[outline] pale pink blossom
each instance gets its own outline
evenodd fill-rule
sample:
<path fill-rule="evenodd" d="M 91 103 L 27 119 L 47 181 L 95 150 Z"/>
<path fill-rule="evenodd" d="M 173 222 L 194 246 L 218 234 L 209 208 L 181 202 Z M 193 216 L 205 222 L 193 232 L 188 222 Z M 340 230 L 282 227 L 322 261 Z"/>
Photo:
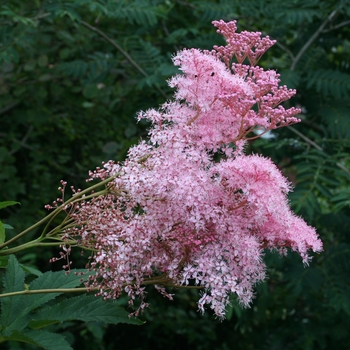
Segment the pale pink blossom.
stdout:
<path fill-rule="evenodd" d="M 169 85 L 175 88 L 174 99 L 163 104 L 160 109 L 141 112 L 137 118 L 150 120 L 152 124 L 149 134 L 149 141 L 143 141 L 129 150 L 127 158 L 121 165 L 110 161 L 90 174 L 92 179 L 105 179 L 111 176 L 116 177 L 108 184 L 109 194 L 78 203 L 70 215 L 76 222 L 75 228 L 67 230 L 66 235 L 79 236 L 81 246 L 93 249 L 89 267 L 95 271 L 86 286 L 99 288 L 99 294 L 107 298 L 117 298 L 125 291 L 132 306 L 139 298 L 135 314 L 149 305 L 145 301 L 145 285 L 152 284 L 164 295 L 172 299 L 166 287 L 194 286 L 203 288 L 198 307 L 203 312 L 207 304 L 218 317 L 224 317 L 231 293 L 235 293 L 242 305 L 249 305 L 254 295 L 254 285 L 265 278 L 264 248 L 276 249 L 282 252 L 289 248 L 299 253 L 306 264 L 309 260 L 308 250 L 322 251 L 322 244 L 313 228 L 291 212 L 287 198 L 291 186 L 271 160 L 258 155 L 244 155 L 244 143 L 256 136 L 251 133 L 257 125 L 266 131 L 300 121 L 295 116 L 300 110 L 293 108 L 286 109 L 279 104 L 291 98 L 296 92 L 279 85 L 279 75 L 273 70 L 265 70 L 255 65 L 260 57 L 274 42 L 268 38 L 261 38 L 261 34 L 248 32 L 236 33 L 236 22 L 212 22 L 227 41 L 226 47 L 214 47 L 213 52 L 191 49 L 178 52 L 172 60 L 183 72 L 169 80 Z M 251 65 L 243 64 L 246 57 Z M 215 154 L 222 159 L 214 161 Z"/>

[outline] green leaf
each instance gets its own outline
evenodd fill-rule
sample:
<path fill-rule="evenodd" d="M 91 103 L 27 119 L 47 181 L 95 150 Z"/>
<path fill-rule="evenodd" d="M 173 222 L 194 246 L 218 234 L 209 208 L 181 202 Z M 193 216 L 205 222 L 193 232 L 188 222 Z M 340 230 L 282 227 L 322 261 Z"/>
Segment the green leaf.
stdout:
<path fill-rule="evenodd" d="M 43 274 L 40 270 L 27 266 L 26 266 L 22 264 L 20 264 L 21 268 L 27 273 L 32 274 L 38 277 L 43 275 Z"/>
<path fill-rule="evenodd" d="M 31 294 L 2 298 L 2 307 L 3 311 L 2 316 L 1 323 L 4 330 L 4 335 L 6 336 L 16 330 L 21 331 L 28 323 L 28 315 L 32 310 L 57 297 L 61 292 L 53 293 Z M 64 271 L 58 272 L 47 272 L 38 277 L 30 284 L 28 289 L 32 290 L 72 288 L 76 287 L 81 284 L 82 277 L 87 278 L 87 276 L 81 276 L 80 272 L 85 272 L 88 270 L 73 270 L 67 275 Z M 4 292 L 7 293 L 17 291 L 22 291 L 25 289 L 24 280 L 24 272 L 13 255 L 11 255 L 5 278 Z"/>
<path fill-rule="evenodd" d="M 6 238 L 5 231 L 5 229 L 4 225 L 0 219 L 0 244 L 4 243 Z"/>
<path fill-rule="evenodd" d="M 16 329 L 23 329 L 27 325 L 28 321 L 24 318 L 20 316 L 23 311 L 27 305 L 27 300 L 22 297 L 11 297 L 1 298 L 1 306 L 2 310 L 1 317 L 1 328 L 5 336 L 11 333 Z M 7 269 L 4 278 L 4 284 L 3 293 L 9 293 L 22 290 L 24 289 L 24 282 L 25 274 L 23 270 L 20 266 L 14 255 L 12 255 L 9 257 Z"/>
<path fill-rule="evenodd" d="M 3 291 L 4 293 L 8 293 L 18 291 L 23 289 L 24 283 L 24 279 L 25 275 L 18 262 L 14 255 L 11 255 L 9 258 L 8 266 L 4 279 L 4 287 Z"/>
<path fill-rule="evenodd" d="M 281 70 L 280 75 L 281 73 L 281 85 L 286 85 L 290 88 L 294 88 L 298 87 L 299 84 L 301 79 L 301 75 L 300 72 L 291 71 L 290 69 L 285 69 L 287 70 Z"/>
<path fill-rule="evenodd" d="M 327 198 L 332 198 L 332 194 L 331 193 L 327 188 L 323 186 L 318 183 L 315 183 L 315 186 L 321 194 L 322 194 Z"/>
<path fill-rule="evenodd" d="M 0 209 L 2 209 L 6 207 L 11 206 L 18 204 L 20 204 L 19 202 L 13 201 L 3 201 L 5 202 L 0 202 Z"/>
<path fill-rule="evenodd" d="M 8 261 L 9 257 L 7 256 L 0 256 L 0 268 L 6 268 L 8 264 Z"/>
<path fill-rule="evenodd" d="M 74 288 L 81 285 L 81 278 L 87 279 L 87 275 L 81 277 L 80 272 L 87 272 L 87 270 L 71 270 L 70 274 L 66 274 L 65 271 L 55 272 L 50 271 L 43 274 L 31 282 L 29 286 L 29 290 L 54 289 Z M 58 292 L 56 293 L 52 293 L 34 294 L 23 296 L 27 299 L 29 304 L 26 309 L 27 313 L 39 306 L 56 297 L 62 293 Z"/>
<path fill-rule="evenodd" d="M 226 319 L 229 320 L 231 319 L 234 314 L 239 318 L 241 317 L 242 313 L 242 309 L 239 305 L 238 299 L 236 295 L 232 293 L 230 296 L 230 303 L 227 307 L 226 312 Z"/>
<path fill-rule="evenodd" d="M 4 340 L 12 340 L 27 343 L 49 350 L 73 350 L 69 343 L 61 335 L 45 331 L 39 330 L 26 330 L 22 332 L 15 331 L 10 335 L 4 338 Z"/>
<path fill-rule="evenodd" d="M 118 307 L 114 301 L 108 301 L 101 299 L 103 298 L 89 295 L 84 295 L 67 299 L 58 304 L 57 304 L 52 307 L 43 309 L 36 314 L 30 324 L 31 328 L 39 328 L 57 322 L 63 322 L 71 320 L 78 320 L 86 322 L 101 322 L 109 324 L 127 323 L 129 324 L 140 325 L 144 323 L 138 319 L 129 317 L 128 312 L 119 306 Z"/>
<path fill-rule="evenodd" d="M 14 228 L 10 225 L 3 223 L 4 228 L 7 229 L 12 229 Z"/>
<path fill-rule="evenodd" d="M 150 25 L 154 25 L 158 23 L 158 18 L 161 14 L 157 9 L 157 7 L 153 6 L 147 1 L 137 1 L 135 2 L 131 1 L 121 0 L 115 3 L 119 5 L 117 5 L 114 11 L 110 11 L 107 13 L 109 17 L 117 19 L 125 19 L 131 24 L 135 23 L 143 26 Z"/>
<path fill-rule="evenodd" d="M 340 182 L 338 179 L 333 179 L 327 176 L 325 176 L 321 174 L 319 174 L 318 177 L 326 183 L 330 185 L 331 187 L 332 185 L 336 187 L 340 186 L 341 183 Z"/>

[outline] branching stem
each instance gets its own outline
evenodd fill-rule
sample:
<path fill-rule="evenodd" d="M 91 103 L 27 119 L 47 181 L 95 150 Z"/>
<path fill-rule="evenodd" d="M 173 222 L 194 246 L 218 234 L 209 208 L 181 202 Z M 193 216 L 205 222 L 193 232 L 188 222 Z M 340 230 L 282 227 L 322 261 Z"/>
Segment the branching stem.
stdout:
<path fill-rule="evenodd" d="M 24 295 L 38 294 L 53 293 L 79 293 L 100 292 L 98 287 L 91 288 L 83 287 L 79 288 L 67 288 L 49 289 L 29 290 L 31 289 L 26 290 L 7 293 L 0 294 L 0 298 L 3 298 Z M 158 283 L 162 280 L 155 278 L 148 281 L 142 284 L 148 285 L 151 284 L 161 284 L 165 286 L 177 288 L 196 289 L 203 289 L 203 286 L 186 286 L 169 283 Z"/>
<path fill-rule="evenodd" d="M 88 288 L 82 287 L 80 288 L 76 288 L 56 289 L 50 289 L 30 290 L 26 290 L 8 293 L 6 293 L 0 294 L 0 298 L 10 297 L 14 296 L 25 295 L 35 294 L 56 293 L 81 293 L 92 292 L 96 292 L 100 289 L 96 288 Z"/>
<path fill-rule="evenodd" d="M 109 37 L 109 36 L 99 29 L 95 27 L 84 21 L 80 21 L 81 24 L 87 28 L 95 32 L 105 39 L 107 41 L 121 53 L 130 63 L 137 70 L 144 76 L 147 77 L 149 76 L 137 63 L 119 44 Z M 162 89 L 156 86 L 156 88 L 164 98 L 168 99 L 167 98 L 166 94 L 164 93 Z"/>
<path fill-rule="evenodd" d="M 312 44 L 317 38 L 321 33 L 329 22 L 331 22 L 338 12 L 340 8 L 339 8 L 335 10 L 326 18 L 326 19 L 315 32 L 304 45 L 300 50 L 293 61 L 291 66 L 290 69 L 292 71 L 294 70 L 297 64 L 303 55 L 306 51 Z"/>
<path fill-rule="evenodd" d="M 4 248 L 10 244 L 16 241 L 20 238 L 26 235 L 26 234 L 39 227 L 46 222 L 50 222 L 70 204 L 81 200 L 84 198 L 89 198 L 100 195 L 100 192 L 86 196 L 89 193 L 95 189 L 105 185 L 112 181 L 115 177 L 119 176 L 119 172 L 117 174 L 106 179 L 96 184 L 91 186 L 84 190 L 76 194 L 54 210 L 44 218 L 7 241 L 0 245 L 0 250 Z M 28 242 L 28 244 L 33 243 L 38 243 L 44 239 L 45 235 L 45 228 L 44 231 L 39 238 L 31 242 Z M 58 226 L 61 228 L 63 226 Z M 6 250 L 7 253 L 9 250 Z"/>

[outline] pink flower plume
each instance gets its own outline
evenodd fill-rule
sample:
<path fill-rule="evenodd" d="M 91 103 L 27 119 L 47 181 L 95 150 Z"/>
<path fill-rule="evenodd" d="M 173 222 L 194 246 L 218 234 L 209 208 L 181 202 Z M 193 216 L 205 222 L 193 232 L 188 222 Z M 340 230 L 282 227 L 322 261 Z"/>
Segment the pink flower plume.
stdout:
<path fill-rule="evenodd" d="M 308 250 L 322 251 L 322 244 L 313 228 L 291 212 L 287 198 L 291 186 L 271 160 L 261 156 L 244 154 L 244 144 L 255 135 L 251 133 L 255 127 L 271 130 L 298 122 L 296 116 L 300 111 L 295 108 L 286 109 L 280 104 L 294 96 L 295 91 L 279 85 L 279 76 L 274 70 L 265 70 L 256 65 L 262 55 L 275 42 L 267 37 L 261 39 L 261 33 L 237 32 L 236 22 L 213 21 L 219 33 L 225 37 L 228 45 L 216 47 L 210 52 L 197 49 L 181 50 L 172 59 L 182 73 L 169 79 L 169 85 L 175 89 L 174 98 L 159 108 L 141 112 L 137 118 L 150 120 L 152 124 L 148 142 L 143 141 L 129 150 L 128 156 L 123 164 L 108 163 L 89 175 L 93 178 L 104 179 L 115 176 L 107 186 L 109 193 L 78 203 L 71 215 L 76 224 L 76 229 L 70 229 L 64 234 L 79 235 L 81 245 L 93 250 L 89 265 L 95 272 L 86 285 L 99 288 L 99 294 L 107 298 L 117 298 L 123 292 L 128 293 L 130 305 L 139 299 L 136 314 L 148 305 L 145 301 L 145 285 L 152 284 L 166 297 L 173 298 L 166 290 L 167 286 L 195 286 L 203 289 L 198 305 L 202 312 L 207 304 L 218 317 L 224 317 L 230 294 L 235 292 L 243 305 L 249 305 L 254 295 L 253 286 L 266 277 L 262 251 L 266 248 L 284 251 L 289 248 L 299 253 L 306 264 L 309 260 Z M 221 161 L 214 161 L 214 154 L 221 155 Z"/>

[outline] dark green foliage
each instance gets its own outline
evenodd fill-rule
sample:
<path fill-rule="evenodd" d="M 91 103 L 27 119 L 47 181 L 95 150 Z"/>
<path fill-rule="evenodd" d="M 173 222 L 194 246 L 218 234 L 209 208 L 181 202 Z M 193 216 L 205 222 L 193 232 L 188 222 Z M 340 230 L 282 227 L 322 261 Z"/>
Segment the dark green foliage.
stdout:
<path fill-rule="evenodd" d="M 46 306 L 48 302 L 58 297 L 62 292 L 58 291 L 53 293 L 25 294 L 1 298 L 0 343 L 5 341 L 14 340 L 35 345 L 42 348 L 50 350 L 72 349 L 67 341 L 61 335 L 39 329 L 53 324 L 73 320 L 77 320 L 85 322 L 97 322 L 111 324 L 127 323 L 136 325 L 143 324 L 137 319 L 127 317 L 129 313 L 113 302 L 92 296 L 83 295 L 72 298 L 67 298 L 51 306 Z M 82 280 L 86 280 L 88 271 L 84 270 L 73 270 L 68 274 L 63 271 L 57 272 L 47 272 L 36 278 L 29 285 L 25 284 L 25 273 L 21 266 L 13 255 L 10 255 L 8 265 L 3 279 L 4 283 L 2 294 L 16 292 L 52 289 L 74 288 L 82 284 Z"/>
<path fill-rule="evenodd" d="M 16 331 L 15 330 L 7 340 L 14 340 L 32 345 L 36 348 L 41 348 L 49 350 L 71 350 L 73 349 L 65 339 L 64 337 L 59 334 L 56 334 L 51 332 L 32 330 L 26 330 L 21 332 Z"/>
<path fill-rule="evenodd" d="M 250 309 L 241 309 L 234 301 L 228 312 L 229 320 L 220 323 L 212 317 L 209 310 L 205 315 L 198 314 L 195 301 L 199 299 L 196 291 L 177 291 L 174 303 L 163 299 L 150 288 L 148 298 L 151 306 L 142 317 L 148 322 L 143 326 L 113 325 L 108 327 L 98 322 L 91 322 L 86 326 L 71 322 L 68 316 L 57 311 L 55 320 L 67 322 L 50 326 L 50 332 L 60 331 L 74 348 L 99 349 L 187 349 L 349 349 L 350 309 L 349 253 L 350 241 L 350 62 L 350 4 L 348 0 L 219 0 L 197 1 L 155 0 L 88 0 L 36 1 L 4 0 L 0 6 L 0 200 L 14 200 L 22 203 L 21 207 L 7 207 L 0 212 L 3 220 L 15 228 L 5 232 L 9 236 L 44 216 L 43 206 L 57 197 L 57 188 L 62 178 L 79 187 L 83 187 L 88 171 L 108 159 L 123 160 L 129 147 L 146 136 L 147 123 L 136 124 L 135 116 L 138 111 L 157 106 L 171 96 L 172 92 L 166 85 L 166 79 L 178 72 L 171 62 L 171 54 L 184 47 L 198 47 L 208 49 L 222 40 L 210 23 L 213 19 L 238 20 L 238 30 L 260 31 L 279 42 L 266 53 L 260 64 L 265 68 L 278 69 L 282 82 L 298 92 L 291 102 L 303 109 L 301 124 L 275 131 L 275 139 L 260 139 L 249 143 L 248 151 L 259 152 L 271 157 L 296 187 L 290 196 L 292 208 L 308 222 L 316 227 L 324 243 L 324 252 L 316 256 L 307 268 L 303 267 L 299 257 L 293 254 L 281 259 L 276 253 L 266 252 L 269 280 L 257 287 L 257 298 Z M 42 330 L 29 330 L 27 316 L 35 311 L 17 297 L 18 304 L 8 306 L 24 314 L 18 321 L 18 329 L 23 328 L 22 336 L 31 344 L 43 345 L 47 336 Z M 22 264 L 46 270 L 53 267 L 46 262 L 58 253 L 50 250 L 41 250 L 18 258 Z M 16 284 L 23 291 L 24 269 L 18 268 L 15 281 L 7 281 L 7 288 Z M 53 311 L 39 306 L 36 322 Z M 73 262 L 79 267 L 87 261 L 78 256 Z M 70 298 L 57 305 L 75 304 L 75 298 Z M 1 316 L 11 323 L 14 317 L 7 313 Z M 31 283 L 42 283 L 46 277 L 41 277 Z M 95 302 L 86 298 L 86 302 L 93 306 Z"/>
<path fill-rule="evenodd" d="M 98 298 L 92 295 L 90 296 L 85 295 L 67 299 L 48 308 L 45 308 L 36 313 L 31 322 L 30 326 L 35 329 L 43 327 L 50 323 L 65 322 L 71 320 L 80 320 L 86 322 L 102 322 L 110 324 L 118 324 L 124 322 L 128 324 L 134 324 L 138 325 L 143 323 L 135 318 L 129 318 L 128 313 L 122 308 L 110 302 L 101 302 L 101 298 Z"/>

